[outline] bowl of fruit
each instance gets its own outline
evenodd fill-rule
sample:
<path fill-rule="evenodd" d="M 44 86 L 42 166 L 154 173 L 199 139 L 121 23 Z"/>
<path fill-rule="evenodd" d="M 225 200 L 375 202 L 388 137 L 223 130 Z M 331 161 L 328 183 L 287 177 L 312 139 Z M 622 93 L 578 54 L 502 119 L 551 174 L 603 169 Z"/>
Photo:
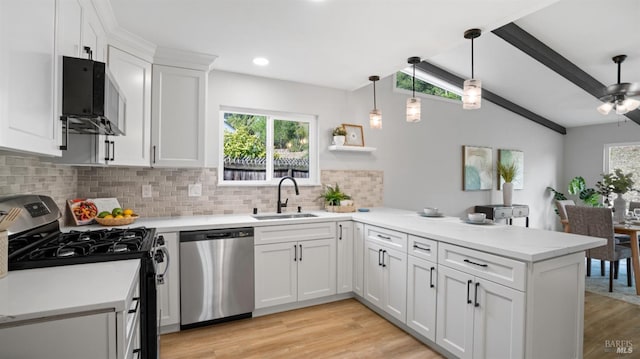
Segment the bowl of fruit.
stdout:
<path fill-rule="evenodd" d="M 107 211 L 103 211 L 98 214 L 95 218 L 96 222 L 104 226 L 114 226 L 127 225 L 133 223 L 139 216 L 130 209 L 114 208 L 111 212 Z"/>

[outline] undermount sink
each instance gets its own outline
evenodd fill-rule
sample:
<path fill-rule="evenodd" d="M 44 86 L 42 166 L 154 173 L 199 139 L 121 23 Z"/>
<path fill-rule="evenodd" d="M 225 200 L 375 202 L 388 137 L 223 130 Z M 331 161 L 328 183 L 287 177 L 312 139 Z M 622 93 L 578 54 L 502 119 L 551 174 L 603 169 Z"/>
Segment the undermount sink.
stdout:
<path fill-rule="evenodd" d="M 284 219 L 307 218 L 316 217 L 318 216 L 310 213 L 293 213 L 291 214 L 285 213 L 283 214 L 279 214 L 257 215 L 253 215 L 252 217 L 258 220 L 269 220 Z"/>

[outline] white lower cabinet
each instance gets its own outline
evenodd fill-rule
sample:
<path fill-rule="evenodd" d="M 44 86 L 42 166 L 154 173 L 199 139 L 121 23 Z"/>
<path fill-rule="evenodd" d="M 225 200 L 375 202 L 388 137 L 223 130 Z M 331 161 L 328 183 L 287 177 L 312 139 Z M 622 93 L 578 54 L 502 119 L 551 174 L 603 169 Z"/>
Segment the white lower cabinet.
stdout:
<path fill-rule="evenodd" d="M 165 244 L 158 246 L 168 253 L 169 258 L 165 258 L 164 262 L 159 264 L 158 270 L 158 274 L 164 273 L 163 279 L 164 283 L 157 283 L 157 307 L 159 322 L 159 328 L 161 333 L 167 333 L 179 330 L 180 318 L 180 287 L 179 262 L 180 258 L 179 251 L 179 236 L 177 232 L 168 232 L 164 233 L 160 232 L 158 236 L 163 238 Z"/>
<path fill-rule="evenodd" d="M 354 245 L 353 252 L 353 289 L 354 293 L 360 296 L 363 296 L 364 278 L 364 224 L 355 222 L 353 226 L 353 241 Z"/>
<path fill-rule="evenodd" d="M 260 245 L 255 246 L 255 305 L 257 309 L 336 294 L 336 237 L 328 239 L 321 239 Z"/>
<path fill-rule="evenodd" d="M 365 245 L 364 282 L 364 298 L 368 301 L 382 309 L 395 318 L 404 323 L 406 319 L 407 254 L 395 249 L 388 248 L 372 241 L 366 240 Z"/>
<path fill-rule="evenodd" d="M 437 264 L 432 262 L 409 255 L 407 262 L 408 266 L 407 281 L 407 317 L 406 324 L 420 334 L 430 340 L 435 341 L 436 317 L 437 281 Z"/>
<path fill-rule="evenodd" d="M 436 343 L 460 358 L 524 358 L 525 302 L 524 293 L 443 265 L 438 265 L 438 274 Z"/>
<path fill-rule="evenodd" d="M 337 222 L 337 293 L 347 293 L 353 291 L 354 253 L 354 223 L 350 221 Z"/>

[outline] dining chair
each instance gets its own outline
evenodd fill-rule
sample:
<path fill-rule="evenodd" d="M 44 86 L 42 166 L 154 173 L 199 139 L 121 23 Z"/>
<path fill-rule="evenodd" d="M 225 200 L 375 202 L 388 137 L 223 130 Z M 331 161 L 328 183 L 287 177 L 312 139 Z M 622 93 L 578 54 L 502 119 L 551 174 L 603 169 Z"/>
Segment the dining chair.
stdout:
<path fill-rule="evenodd" d="M 630 247 L 617 244 L 614 234 L 612 215 L 611 209 L 605 208 L 574 206 L 568 205 L 565 208 L 572 233 L 607 239 L 607 244 L 603 246 L 594 248 L 587 250 L 587 264 L 589 264 L 591 258 L 605 261 L 609 261 L 609 292 L 613 291 L 614 262 L 627 258 L 627 285 L 631 287 L 631 251 Z"/>
<path fill-rule="evenodd" d="M 565 208 L 568 205 L 575 205 L 575 202 L 572 200 L 555 200 L 555 203 L 562 225 L 563 223 L 564 231 L 568 233 L 570 232 L 570 228 L 568 224 L 567 216 Z"/>

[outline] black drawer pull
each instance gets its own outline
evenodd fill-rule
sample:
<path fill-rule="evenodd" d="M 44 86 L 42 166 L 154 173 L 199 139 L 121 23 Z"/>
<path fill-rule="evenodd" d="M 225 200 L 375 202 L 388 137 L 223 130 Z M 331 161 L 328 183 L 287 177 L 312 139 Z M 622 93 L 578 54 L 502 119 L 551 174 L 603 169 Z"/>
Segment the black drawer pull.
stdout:
<path fill-rule="evenodd" d="M 414 248 L 422 250 L 429 252 L 432 250 L 429 248 L 425 248 L 420 246 L 416 244 L 414 244 L 413 247 Z"/>
<path fill-rule="evenodd" d="M 382 234 L 377 234 L 378 237 L 382 239 L 389 240 L 391 240 L 391 237 L 390 236 L 380 235 Z"/>
<path fill-rule="evenodd" d="M 467 259 L 464 259 L 464 262 L 478 266 L 486 268 L 487 266 L 488 268 L 488 264 L 483 264 L 474 262 Z"/>

